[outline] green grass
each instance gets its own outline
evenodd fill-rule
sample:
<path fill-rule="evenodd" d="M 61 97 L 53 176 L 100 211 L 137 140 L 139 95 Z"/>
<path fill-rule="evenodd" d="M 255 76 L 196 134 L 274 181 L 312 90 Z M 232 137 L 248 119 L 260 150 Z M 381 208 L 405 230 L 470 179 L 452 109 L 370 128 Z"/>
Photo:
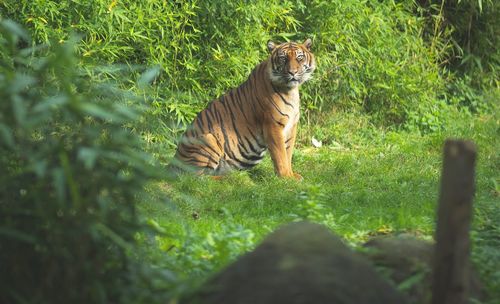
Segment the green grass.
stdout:
<path fill-rule="evenodd" d="M 143 203 L 143 211 L 153 224 L 169 234 L 157 239 L 157 246 L 151 249 L 152 256 L 166 255 L 169 260 L 168 267 L 190 281 L 205 278 L 213 271 L 221 268 L 241 254 L 250 249 L 278 225 L 299 219 L 307 219 L 324 224 L 355 247 L 375 234 L 409 232 L 421 238 L 431 239 L 433 235 L 441 169 L 441 148 L 446 137 L 470 138 L 476 142 L 479 152 L 473 233 L 474 243 L 473 256 L 492 295 L 499 297 L 500 272 L 492 269 L 500 269 L 500 253 L 495 249 L 499 244 L 498 236 L 500 217 L 498 190 L 500 164 L 499 120 L 495 115 L 464 119 L 459 113 L 443 132 L 423 135 L 412 132 L 383 130 L 365 123 L 364 118 L 351 114 L 338 114 L 319 130 L 303 127 L 300 134 L 301 142 L 294 155 L 294 169 L 304 177 L 303 182 L 276 178 L 269 157 L 252 171 L 232 173 L 221 180 L 214 180 L 209 177 L 181 176 L 177 181 L 166 181 L 152 187 L 151 193 L 166 192 L 171 199 L 163 205 Z M 314 148 L 305 140 L 312 134 L 321 135 L 327 144 L 320 148 Z M 361 128 L 347 128 L 356 125 Z"/>

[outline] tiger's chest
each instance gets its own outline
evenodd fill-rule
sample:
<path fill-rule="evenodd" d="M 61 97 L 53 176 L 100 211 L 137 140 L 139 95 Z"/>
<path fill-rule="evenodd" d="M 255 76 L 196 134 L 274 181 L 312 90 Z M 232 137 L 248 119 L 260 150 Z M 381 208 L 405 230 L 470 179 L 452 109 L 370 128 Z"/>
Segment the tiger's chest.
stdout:
<path fill-rule="evenodd" d="M 285 140 L 289 138 L 293 135 L 292 132 L 294 125 L 296 125 L 298 123 L 300 115 L 299 111 L 294 111 L 290 113 L 289 114 L 290 118 L 289 118 L 284 127 L 282 132 L 285 139 Z"/>
<path fill-rule="evenodd" d="M 292 95 L 286 95 L 288 96 L 279 95 L 281 103 L 278 103 L 280 107 L 279 108 L 279 112 L 282 119 L 281 120 L 283 127 L 282 133 L 285 139 L 286 140 L 292 136 L 293 127 L 298 123 L 300 116 L 300 102 L 298 94 L 294 94 Z"/>

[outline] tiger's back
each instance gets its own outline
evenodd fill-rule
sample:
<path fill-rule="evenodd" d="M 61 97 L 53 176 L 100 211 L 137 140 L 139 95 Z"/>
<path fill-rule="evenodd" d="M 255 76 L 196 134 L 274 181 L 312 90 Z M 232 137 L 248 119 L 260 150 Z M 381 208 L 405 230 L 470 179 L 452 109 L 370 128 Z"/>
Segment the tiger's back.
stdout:
<path fill-rule="evenodd" d="M 292 49 L 300 49 L 305 54 L 305 46 L 293 43 L 287 43 L 274 48 L 269 59 L 258 65 L 243 84 L 211 102 L 204 110 L 199 113 L 183 135 L 180 141 L 174 158 L 178 165 L 188 168 L 200 173 L 223 174 L 232 169 L 248 169 L 259 163 L 269 148 L 274 163 L 279 162 L 278 167 L 289 167 L 288 174 L 292 174 L 291 169 L 291 154 L 295 140 L 296 126 L 299 119 L 299 112 L 300 102 L 298 88 L 299 84 L 307 80 L 310 76 L 289 80 L 290 72 L 282 78 L 277 74 L 276 66 L 284 62 L 278 47 L 285 45 Z M 314 57 L 309 53 L 305 66 L 309 68 L 309 74 L 315 69 Z M 289 150 L 290 158 L 286 155 Z"/>

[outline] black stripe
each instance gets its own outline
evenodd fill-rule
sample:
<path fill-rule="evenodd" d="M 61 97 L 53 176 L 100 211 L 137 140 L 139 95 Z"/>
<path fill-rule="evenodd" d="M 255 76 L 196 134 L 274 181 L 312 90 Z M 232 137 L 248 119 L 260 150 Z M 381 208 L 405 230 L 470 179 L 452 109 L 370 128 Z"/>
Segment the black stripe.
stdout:
<path fill-rule="evenodd" d="M 263 147 L 259 142 L 256 142 L 258 146 L 262 151 L 262 152 L 267 149 L 267 146 L 264 145 Z"/>
<path fill-rule="evenodd" d="M 266 146 L 262 146 L 259 142 L 257 137 L 252 131 L 250 128 L 247 128 L 247 129 L 253 138 L 254 138 L 255 142 L 261 150 L 264 150 L 268 148 Z"/>
<path fill-rule="evenodd" d="M 229 164 L 232 167 L 236 167 L 240 169 L 241 169 L 239 165 L 238 165 L 234 159 L 229 158 L 224 160 L 226 161 L 225 162 Z"/>
<path fill-rule="evenodd" d="M 199 115 L 202 113 L 200 113 L 197 118 L 196 121 L 196 123 L 200 130 L 203 130 L 203 123 L 202 119 L 203 115 Z"/>
<path fill-rule="evenodd" d="M 241 154 L 246 160 L 253 161 L 258 161 L 262 160 L 264 156 L 262 155 L 263 156 L 257 155 L 253 155 L 241 153 Z"/>
<path fill-rule="evenodd" d="M 258 67 L 255 69 L 254 70 L 251 75 L 251 82 L 255 82 L 255 79 L 258 72 L 259 67 Z"/>
<path fill-rule="evenodd" d="M 249 148 L 246 147 L 244 143 L 243 138 L 241 140 L 241 144 L 239 141 L 238 146 L 239 151 L 240 149 L 240 153 L 242 148 L 244 152 L 245 153 L 249 154 L 250 152 Z"/>
<path fill-rule="evenodd" d="M 211 110 L 212 106 L 211 104 L 206 110 L 206 117 L 208 126 L 210 133 L 213 133 L 214 131 L 212 121 L 212 119 L 216 117 L 214 115 L 213 117 L 212 108 Z M 213 118 L 211 118 L 212 115 Z"/>
<path fill-rule="evenodd" d="M 256 97 L 254 98 L 258 101 L 257 102 L 260 106 L 262 110 L 265 110 L 265 104 L 263 103 L 262 102 L 260 98 Z"/>
<path fill-rule="evenodd" d="M 205 148 L 206 146 L 206 148 L 211 150 L 215 154 L 219 157 L 221 157 L 221 153 L 218 151 L 217 151 L 210 145 L 205 141 L 203 141 L 204 145 Z M 209 151 L 207 150 L 207 152 L 211 152 Z"/>
<path fill-rule="evenodd" d="M 286 116 L 286 117 L 290 118 L 288 114 L 283 113 L 281 110 L 276 104 L 272 98 L 270 98 L 271 102 L 271 103 L 282 116 Z"/>
<path fill-rule="evenodd" d="M 175 152 L 179 155 L 185 158 L 186 158 L 190 157 L 186 155 L 182 152 L 182 148 L 183 144 L 181 143 L 178 147 L 177 151 Z"/>
<path fill-rule="evenodd" d="M 250 155 L 248 151 L 244 145 L 241 145 L 240 142 L 237 146 L 237 148 L 240 154 L 241 155 L 246 158 L 248 158 L 245 156 Z"/>
<path fill-rule="evenodd" d="M 200 146 L 199 148 L 204 151 L 210 155 L 211 155 L 211 152 L 212 150 L 214 155 L 215 154 L 218 157 L 220 157 L 220 154 L 216 152 L 213 148 L 207 145 L 203 145 L 205 146 Z M 210 151 L 206 149 L 210 149 L 211 151 Z"/>
<path fill-rule="evenodd" d="M 224 145 L 224 150 L 230 157 L 232 153 L 230 149 L 229 142 L 229 137 L 228 137 L 220 111 L 216 111 L 218 112 L 215 112 L 217 120 L 218 120 L 222 133 L 224 137 L 225 142 Z"/>
<path fill-rule="evenodd" d="M 294 108 L 292 104 L 286 101 L 286 100 L 276 88 L 273 84 L 272 87 L 276 94 L 277 93 L 281 99 L 286 105 L 291 107 Z"/>
<path fill-rule="evenodd" d="M 247 116 L 243 107 L 243 101 L 240 93 L 241 87 L 240 87 L 236 89 L 236 94 L 235 98 L 237 99 L 237 102 L 235 102 L 236 105 L 242 114 L 248 124 L 249 122 L 249 120 Z"/>
<path fill-rule="evenodd" d="M 217 162 L 210 154 L 204 153 L 203 154 L 202 150 L 194 148 L 185 149 L 187 150 L 185 151 L 188 152 L 192 154 L 197 154 L 202 156 L 208 159 L 209 162 L 217 163 Z"/>
<path fill-rule="evenodd" d="M 224 109 L 228 108 L 227 107 L 226 100 L 226 95 L 222 95 L 219 99 L 220 102 Z"/>
<path fill-rule="evenodd" d="M 250 127 L 247 127 L 247 129 L 252 137 L 253 137 L 254 140 L 257 141 L 257 137 L 253 132 Z"/>
<path fill-rule="evenodd" d="M 179 155 L 188 161 L 188 162 L 192 160 L 196 160 L 194 158 L 188 155 L 184 154 L 184 152 L 180 149 L 177 150 L 178 155 Z"/>
<path fill-rule="evenodd" d="M 245 136 L 242 138 L 246 141 L 247 141 L 249 148 L 252 152 L 256 154 L 260 154 L 259 150 L 255 148 L 251 141 Z"/>
<path fill-rule="evenodd" d="M 185 151 L 192 154 L 199 154 L 204 156 L 208 158 L 212 158 L 213 159 L 209 152 L 205 150 L 204 150 L 202 146 L 187 146 L 184 148 L 184 152 Z M 204 151 L 209 155 L 203 155 L 205 154 L 200 151 Z"/>
<path fill-rule="evenodd" d="M 286 126 L 280 122 L 273 117 L 272 118 L 274 121 L 276 123 L 284 128 Z"/>
<path fill-rule="evenodd" d="M 241 135 L 239 132 L 237 127 L 235 123 L 236 119 L 236 118 L 233 111 L 231 106 L 228 106 L 228 111 L 230 115 L 233 128 L 233 130 L 236 134 L 236 138 L 238 142 L 238 145 L 241 145 Z M 230 93 L 230 98 L 232 98 L 231 95 Z M 234 102 L 233 103 L 234 105 Z"/>
<path fill-rule="evenodd" d="M 236 158 L 233 158 L 234 162 L 235 160 L 239 166 L 238 167 L 243 169 L 246 168 L 250 168 L 256 165 L 252 163 L 248 163 Z"/>

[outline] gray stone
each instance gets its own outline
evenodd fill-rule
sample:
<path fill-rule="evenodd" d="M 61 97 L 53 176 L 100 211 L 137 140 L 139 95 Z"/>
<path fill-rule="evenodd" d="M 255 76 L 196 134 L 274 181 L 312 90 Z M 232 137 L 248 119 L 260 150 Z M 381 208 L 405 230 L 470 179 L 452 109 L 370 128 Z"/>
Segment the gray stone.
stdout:
<path fill-rule="evenodd" d="M 418 239 L 411 235 L 402 234 L 397 236 L 387 236 L 377 237 L 367 242 L 364 247 L 368 249 L 364 251 L 364 255 L 371 260 L 374 265 L 382 272 L 386 273 L 388 278 L 396 285 L 401 287 L 402 291 L 408 296 L 409 303 L 416 304 L 420 304 L 431 303 L 432 283 L 432 271 L 434 260 L 434 255 L 435 247 L 433 242 Z M 475 270 L 472 266 L 470 270 L 470 298 L 479 300 L 484 299 L 484 292 Z"/>
<path fill-rule="evenodd" d="M 407 303 L 405 298 L 380 276 L 363 256 L 351 250 L 326 228 L 320 225 L 306 222 L 288 224 L 270 235 L 253 251 L 245 255 L 204 284 L 198 292 L 182 302 L 187 303 L 221 304 L 225 303 L 238 304 L 301 304 L 310 303 L 319 304 L 323 303 L 336 304 L 402 304 Z"/>

